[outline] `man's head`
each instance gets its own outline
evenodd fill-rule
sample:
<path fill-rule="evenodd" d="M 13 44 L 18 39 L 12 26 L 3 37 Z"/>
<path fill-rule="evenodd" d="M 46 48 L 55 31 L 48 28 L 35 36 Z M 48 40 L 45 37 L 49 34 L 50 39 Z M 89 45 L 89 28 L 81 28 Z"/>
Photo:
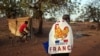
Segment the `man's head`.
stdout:
<path fill-rule="evenodd" d="M 28 21 L 25 21 L 25 24 L 28 24 Z"/>
<path fill-rule="evenodd" d="M 63 15 L 62 19 L 68 21 L 66 22 L 70 23 L 70 16 L 66 14 L 64 15 Z"/>

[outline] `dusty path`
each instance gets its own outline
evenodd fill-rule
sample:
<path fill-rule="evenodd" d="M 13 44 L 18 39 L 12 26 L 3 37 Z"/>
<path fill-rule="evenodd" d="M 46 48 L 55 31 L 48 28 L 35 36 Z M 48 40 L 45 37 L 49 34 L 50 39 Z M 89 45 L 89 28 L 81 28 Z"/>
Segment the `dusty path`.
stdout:
<path fill-rule="evenodd" d="M 8 37 L 9 34 L 6 34 L 10 31 L 8 31 L 6 26 L 8 25 L 6 24 L 3 25 L 4 26 L 0 26 L 0 52 L 0 56 L 51 56 L 47 54 L 44 49 L 42 43 L 48 40 L 48 33 L 52 24 L 53 23 L 45 23 L 46 25 L 44 26 L 44 30 L 45 29 L 43 34 L 39 36 L 33 36 L 33 38 L 27 42 L 26 43 L 18 42 L 14 41 L 12 45 L 11 39 L 10 41 Z M 75 34 L 77 31 L 81 31 L 82 33 L 89 34 L 89 36 L 87 35 L 88 36 L 84 36 L 77 38 L 75 38 L 73 50 L 70 56 L 100 56 L 100 31 L 90 30 L 89 30 L 85 27 L 84 27 L 82 23 L 82 25 L 76 24 L 77 25 L 72 25 L 72 27 Z M 1 25 L 6 21 L 2 21 L 4 22 L 0 22 L 0 25 Z M 81 28 L 78 26 L 82 26 Z"/>

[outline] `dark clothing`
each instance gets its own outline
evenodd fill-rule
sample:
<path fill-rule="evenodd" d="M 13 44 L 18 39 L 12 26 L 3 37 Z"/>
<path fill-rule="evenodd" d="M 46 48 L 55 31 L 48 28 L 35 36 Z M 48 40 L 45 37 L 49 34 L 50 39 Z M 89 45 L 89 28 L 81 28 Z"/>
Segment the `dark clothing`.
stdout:
<path fill-rule="evenodd" d="M 50 56 L 69 56 L 69 53 L 60 53 L 62 54 L 58 53 L 60 54 L 53 54 Z"/>

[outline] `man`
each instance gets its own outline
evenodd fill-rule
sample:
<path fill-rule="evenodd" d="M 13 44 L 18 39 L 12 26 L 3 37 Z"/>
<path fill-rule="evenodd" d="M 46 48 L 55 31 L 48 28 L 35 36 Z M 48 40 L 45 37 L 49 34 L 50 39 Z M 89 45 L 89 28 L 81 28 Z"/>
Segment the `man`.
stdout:
<path fill-rule="evenodd" d="M 62 19 L 61 20 L 56 22 L 57 23 L 54 23 L 49 34 L 49 44 L 48 53 L 52 55 L 50 56 L 69 56 L 70 52 L 71 53 L 73 45 L 73 35 L 72 30 L 69 24 L 70 23 L 70 19 L 69 15 L 63 15 Z"/>
<path fill-rule="evenodd" d="M 26 37 L 28 34 L 28 26 L 27 28 L 28 21 L 25 21 L 21 26 L 20 24 L 19 31 L 22 36 L 21 40 L 22 39 L 24 39 L 22 38 L 26 39 Z"/>

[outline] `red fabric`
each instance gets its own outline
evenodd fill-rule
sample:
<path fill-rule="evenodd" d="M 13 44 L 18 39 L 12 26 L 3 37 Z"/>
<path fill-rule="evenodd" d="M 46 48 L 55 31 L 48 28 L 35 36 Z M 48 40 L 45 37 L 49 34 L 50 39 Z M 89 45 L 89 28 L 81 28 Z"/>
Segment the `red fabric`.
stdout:
<path fill-rule="evenodd" d="M 68 40 L 64 40 L 64 42 L 68 42 Z"/>
<path fill-rule="evenodd" d="M 26 24 L 22 24 L 19 29 L 19 32 L 23 32 L 24 30 L 27 26 Z"/>

